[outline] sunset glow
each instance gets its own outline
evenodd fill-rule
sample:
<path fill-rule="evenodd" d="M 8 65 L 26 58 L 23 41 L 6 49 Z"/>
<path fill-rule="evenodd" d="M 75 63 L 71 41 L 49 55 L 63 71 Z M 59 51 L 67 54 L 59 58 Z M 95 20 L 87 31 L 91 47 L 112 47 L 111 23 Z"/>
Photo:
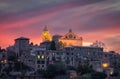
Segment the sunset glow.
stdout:
<path fill-rule="evenodd" d="M 30 41 L 34 43 L 35 44 L 40 44 L 41 41 L 43 28 L 44 28 L 46 24 L 52 36 L 53 35 L 58 34 L 63 35 L 67 33 L 69 29 L 72 29 L 78 36 L 83 37 L 83 41 L 85 46 L 88 45 L 97 40 L 104 42 L 109 50 L 120 52 L 120 10 L 119 6 L 120 4 L 120 0 L 9 0 L 4 0 L 0 1 L 0 45 L 3 49 L 9 46 L 14 44 L 14 39 L 15 39 L 22 36 L 30 38 Z"/>

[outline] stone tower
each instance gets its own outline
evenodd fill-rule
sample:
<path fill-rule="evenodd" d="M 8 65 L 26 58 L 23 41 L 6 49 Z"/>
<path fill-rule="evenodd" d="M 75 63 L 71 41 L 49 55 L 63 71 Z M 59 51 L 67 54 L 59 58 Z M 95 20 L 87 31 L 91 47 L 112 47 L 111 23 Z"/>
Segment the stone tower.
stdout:
<path fill-rule="evenodd" d="M 52 41 L 52 38 L 47 28 L 47 26 L 45 26 L 42 33 L 42 42 L 48 41 Z"/>

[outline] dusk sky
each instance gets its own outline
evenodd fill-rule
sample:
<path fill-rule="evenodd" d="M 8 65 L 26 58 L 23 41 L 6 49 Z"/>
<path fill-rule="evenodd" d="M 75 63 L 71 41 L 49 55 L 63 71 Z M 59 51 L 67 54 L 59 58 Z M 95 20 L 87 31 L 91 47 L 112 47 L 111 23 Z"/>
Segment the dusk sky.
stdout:
<path fill-rule="evenodd" d="M 84 44 L 93 42 L 99 40 L 105 43 L 108 49 L 118 51 L 120 51 L 120 0 L 0 0 L 0 46 L 3 48 L 7 47 L 14 44 L 14 39 L 15 39 L 22 36 L 23 37 L 27 37 L 31 39 L 29 40 L 35 44 L 39 44 L 41 41 L 41 33 L 46 24 L 48 28 L 51 34 L 51 35 L 58 34 L 63 35 L 67 33 L 69 29 L 72 29 L 74 33 L 78 35 L 83 37 Z"/>

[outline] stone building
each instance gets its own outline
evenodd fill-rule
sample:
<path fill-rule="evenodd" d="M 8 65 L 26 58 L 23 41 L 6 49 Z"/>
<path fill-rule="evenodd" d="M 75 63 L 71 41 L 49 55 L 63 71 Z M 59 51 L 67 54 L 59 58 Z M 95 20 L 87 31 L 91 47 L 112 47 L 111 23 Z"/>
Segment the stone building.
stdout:
<path fill-rule="evenodd" d="M 81 39 L 83 38 L 78 36 L 74 33 L 73 33 L 71 29 L 70 29 L 68 33 L 59 38 L 59 42 L 62 42 L 63 43 L 65 47 L 74 46 L 82 46 L 83 39 Z"/>
<path fill-rule="evenodd" d="M 47 56 L 48 53 L 46 49 L 47 48 L 43 48 L 39 46 L 34 48 L 29 52 L 26 52 L 22 54 L 21 59 L 22 62 L 28 66 L 34 69 L 34 70 L 45 69 L 46 69 L 48 62 L 48 54 Z"/>
<path fill-rule="evenodd" d="M 21 37 L 16 39 L 15 40 L 14 49 L 16 53 L 16 56 L 21 56 L 22 52 L 27 51 L 29 48 L 29 38 Z"/>

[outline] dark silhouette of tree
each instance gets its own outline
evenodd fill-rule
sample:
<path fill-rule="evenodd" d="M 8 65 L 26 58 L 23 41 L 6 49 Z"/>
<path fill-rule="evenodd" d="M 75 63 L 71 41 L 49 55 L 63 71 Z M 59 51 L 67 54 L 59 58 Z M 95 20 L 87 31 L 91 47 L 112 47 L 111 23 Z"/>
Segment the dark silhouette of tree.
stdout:
<path fill-rule="evenodd" d="M 79 75 L 81 75 L 85 74 L 90 73 L 95 71 L 90 67 L 92 66 L 86 65 L 79 65 L 77 69 L 77 72 L 81 74 Z"/>
<path fill-rule="evenodd" d="M 45 73 L 44 72 L 44 77 L 47 79 L 51 78 L 49 79 L 51 79 L 55 77 L 56 73 L 56 66 L 51 64 L 51 65 L 48 66 Z"/>
<path fill-rule="evenodd" d="M 47 79 L 51 79 L 59 75 L 65 75 L 66 73 L 66 69 L 64 65 L 60 63 L 56 63 L 58 64 L 50 64 L 47 68 L 44 74 L 44 77 Z"/>
<path fill-rule="evenodd" d="M 91 79 L 105 79 L 107 76 L 105 73 L 99 72 L 95 72 L 91 74 Z"/>
<path fill-rule="evenodd" d="M 56 45 L 54 41 L 51 41 L 50 49 L 52 50 L 56 50 Z"/>
<path fill-rule="evenodd" d="M 9 56 L 8 59 L 8 61 L 16 61 L 17 57 L 15 56 Z"/>
<path fill-rule="evenodd" d="M 77 68 L 73 66 L 67 66 L 67 70 L 77 70 Z"/>
<path fill-rule="evenodd" d="M 61 42 L 57 42 L 56 44 L 56 48 L 59 49 L 63 49 L 65 46 L 66 45 Z"/>
<path fill-rule="evenodd" d="M 24 71 L 32 69 L 31 68 L 25 65 L 21 62 L 14 62 L 14 69 L 17 71 Z"/>

